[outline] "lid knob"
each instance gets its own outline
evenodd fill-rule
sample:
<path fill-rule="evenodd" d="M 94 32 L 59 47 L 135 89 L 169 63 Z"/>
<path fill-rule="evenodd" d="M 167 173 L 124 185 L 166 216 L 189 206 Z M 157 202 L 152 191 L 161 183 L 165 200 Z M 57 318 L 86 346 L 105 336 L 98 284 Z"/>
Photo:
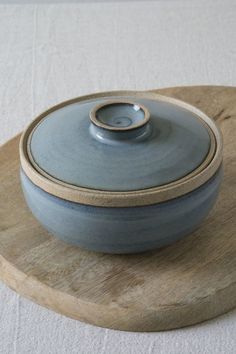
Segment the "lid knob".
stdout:
<path fill-rule="evenodd" d="M 90 128 L 90 132 L 96 139 L 106 143 L 114 143 L 127 141 L 129 142 L 135 139 L 135 141 L 145 138 L 149 135 L 151 130 L 149 122 L 150 116 L 149 112 L 145 106 L 129 101 L 106 101 L 108 102 L 95 106 L 90 112 L 90 117 L 91 123 Z"/>

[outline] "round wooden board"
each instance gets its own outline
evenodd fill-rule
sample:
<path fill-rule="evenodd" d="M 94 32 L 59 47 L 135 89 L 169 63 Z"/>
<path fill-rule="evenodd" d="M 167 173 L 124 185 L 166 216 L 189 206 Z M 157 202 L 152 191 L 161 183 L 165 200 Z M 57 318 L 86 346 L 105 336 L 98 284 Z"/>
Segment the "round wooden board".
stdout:
<path fill-rule="evenodd" d="M 236 306 L 236 152 L 236 88 L 226 87 L 211 87 L 203 86 L 162 89 L 157 92 L 184 100 L 197 106 L 220 123 L 224 138 L 224 165 L 225 173 L 221 193 L 217 204 L 206 221 L 199 230 L 187 238 L 161 250 L 135 255 L 113 255 L 97 254 L 67 245 L 50 236 L 31 215 L 23 200 L 18 177 L 19 166 L 18 149 L 19 135 L 0 148 L 0 278 L 14 290 L 40 304 L 70 317 L 100 326 L 129 331 L 154 331 L 172 329 L 197 323 L 221 314 Z"/>

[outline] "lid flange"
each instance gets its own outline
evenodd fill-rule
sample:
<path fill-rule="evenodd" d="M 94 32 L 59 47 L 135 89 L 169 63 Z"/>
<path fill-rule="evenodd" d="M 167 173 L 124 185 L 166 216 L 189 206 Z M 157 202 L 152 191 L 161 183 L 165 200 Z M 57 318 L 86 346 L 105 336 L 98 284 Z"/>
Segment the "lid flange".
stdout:
<path fill-rule="evenodd" d="M 196 108 L 184 102 L 171 98 L 148 92 L 118 91 L 113 91 L 76 98 L 62 103 L 51 108 L 42 114 L 31 123 L 21 137 L 20 146 L 20 156 L 22 169 L 32 182 L 47 192 L 58 197 L 71 201 L 83 204 L 106 207 L 126 207 L 148 205 L 166 201 L 178 197 L 191 191 L 197 188 L 206 182 L 216 172 L 220 165 L 222 160 L 222 137 L 214 122 L 202 112 Z M 117 192 L 92 189 L 79 187 L 62 182 L 49 175 L 38 166 L 32 162 L 30 155 L 29 142 L 33 131 L 42 119 L 52 112 L 67 105 L 85 100 L 104 97 L 117 95 L 119 97 L 131 95 L 138 98 L 144 98 L 155 99 L 174 104 L 192 112 L 197 118 L 201 120 L 208 130 L 211 141 L 211 146 L 208 155 L 201 165 L 191 173 L 180 179 L 162 186 L 133 191 Z"/>

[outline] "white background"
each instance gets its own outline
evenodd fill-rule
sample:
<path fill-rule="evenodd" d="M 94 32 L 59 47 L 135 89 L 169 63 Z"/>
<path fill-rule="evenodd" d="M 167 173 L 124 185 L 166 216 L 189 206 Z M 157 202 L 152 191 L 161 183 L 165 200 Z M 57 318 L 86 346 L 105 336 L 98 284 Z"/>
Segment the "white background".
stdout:
<path fill-rule="evenodd" d="M 3 143 L 18 132 L 39 113 L 50 106 L 68 98 L 98 91 L 121 89 L 150 89 L 169 86 L 209 84 L 222 85 L 236 85 L 236 1 L 190 1 L 185 0 L 100 2 L 84 1 L 72 4 L 35 4 L 20 4 L 19 0 L 14 4 L 0 4 L 0 143 Z M 183 329 L 160 333 L 129 333 L 98 328 L 63 317 L 22 298 L 0 282 L 0 353 L 32 354 L 36 353 L 69 354 L 75 353 L 96 354 L 149 354 L 158 353 L 199 354 L 203 353 L 222 354 L 236 353 L 236 311 L 200 325 Z"/>

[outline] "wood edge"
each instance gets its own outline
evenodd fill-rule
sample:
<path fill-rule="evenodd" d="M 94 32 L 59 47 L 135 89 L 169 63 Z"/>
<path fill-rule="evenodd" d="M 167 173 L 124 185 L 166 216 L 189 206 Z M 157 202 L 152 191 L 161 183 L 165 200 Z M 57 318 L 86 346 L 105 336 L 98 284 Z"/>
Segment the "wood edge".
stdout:
<path fill-rule="evenodd" d="M 236 307 L 236 282 L 230 284 L 226 287 L 218 289 L 209 296 L 196 299 L 195 303 L 187 304 L 177 304 L 176 306 L 164 305 L 160 305 L 158 309 L 150 308 L 144 309 L 136 306 L 132 309 L 119 307 L 111 307 L 82 300 L 59 290 L 52 288 L 33 277 L 26 274 L 18 269 L 0 254 L 0 278 L 8 287 L 30 300 L 57 313 L 88 324 L 111 329 L 116 330 L 136 332 L 153 332 L 171 330 L 190 326 L 213 319 L 218 316 L 222 315 Z M 194 314 L 194 320 L 189 320 L 189 313 Z M 216 302 L 219 303 L 218 310 L 214 310 Z M 101 313 L 106 315 L 106 319 L 101 319 Z M 129 324 L 127 325 L 125 320 L 129 317 Z M 224 300 L 231 294 L 230 299 Z"/>
<path fill-rule="evenodd" d="M 15 139 L 16 141 L 18 137 L 19 141 L 21 136 L 22 136 L 22 132 L 18 133 L 12 137 L 8 140 L 4 142 L 4 143 L 0 145 L 0 150 L 7 148 L 7 146 L 13 142 Z"/>
<path fill-rule="evenodd" d="M 165 92 L 167 89 L 167 91 L 187 89 L 199 89 L 203 88 L 208 89 L 236 89 L 236 86 L 230 85 L 232 86 L 216 85 L 211 85 L 204 84 L 200 85 L 192 85 L 174 86 L 170 86 L 158 88 L 153 88 L 146 90 L 146 91 L 154 93 Z"/>
<path fill-rule="evenodd" d="M 216 312 L 212 311 L 212 316 L 205 316 L 206 318 L 199 320 L 193 323 L 189 323 L 186 325 L 178 326 L 170 328 L 168 327 L 166 330 L 189 326 L 212 319 L 229 311 L 236 307 L 235 300 L 235 295 L 236 291 L 235 287 L 235 283 L 231 283 L 231 284 L 223 288 L 218 290 L 216 295 L 217 295 L 220 311 Z M 27 293 L 19 292 L 24 296 L 36 302 L 41 305 L 60 313 L 58 310 L 50 306 L 45 305 L 45 303 L 40 302 L 33 297 L 30 297 Z M 10 264 L 9 267 L 16 268 L 2 256 L 2 261 L 1 263 L 1 255 L 0 258 L 0 275 L 2 276 L 2 262 Z M 14 289 L 14 279 L 11 281 L 3 280 L 6 284 L 14 290 L 18 291 L 18 287 Z M 5 147 L 16 139 L 19 138 L 19 134 L 10 139 L 0 147 L 0 148 Z M 230 292 L 230 298 L 229 305 L 225 306 L 227 295 Z M 23 274 L 24 278 L 26 277 L 30 280 L 32 278 L 21 272 L 19 272 Z M 205 309 L 208 310 L 208 304 L 205 304 Z M 132 329 L 122 329 L 121 330 L 129 331 Z M 156 331 L 156 329 L 151 329 L 150 331 Z M 119 328 L 111 327 L 114 329 L 121 329 Z M 148 331 L 144 329 L 144 330 L 138 332 Z M 64 311 L 63 315 L 67 315 Z M 215 86 L 209 86 L 213 88 Z M 209 299 L 209 301 L 215 301 Z M 83 318 L 82 321 L 86 321 Z"/>
<path fill-rule="evenodd" d="M 178 181 L 174 182 L 162 187 L 151 188 L 137 191 L 119 192 L 113 192 L 94 190 L 69 185 L 58 180 L 47 174 L 31 161 L 28 146 L 28 141 L 31 133 L 43 118 L 53 111 L 72 103 L 78 102 L 85 99 L 102 97 L 108 93 L 102 93 L 79 97 L 62 103 L 51 108 L 36 118 L 28 127 L 23 134 L 20 141 L 20 155 L 21 165 L 24 172 L 33 183 L 45 191 L 60 198 L 87 205 L 106 207 L 121 207 L 142 206 L 149 205 L 169 200 L 190 192 L 205 183 L 218 169 L 222 161 L 222 151 L 223 147 L 221 134 L 213 121 L 196 107 L 182 101 L 155 93 L 152 94 L 138 91 L 110 91 L 109 95 L 132 95 L 140 97 L 146 97 L 152 99 L 159 99 L 165 102 L 169 102 L 180 106 L 184 109 L 189 110 L 205 123 L 208 126 L 214 137 L 210 135 L 213 140 L 215 137 L 215 154 L 208 157 L 205 162 L 207 164 L 199 172 L 197 168 L 193 173 Z"/>

